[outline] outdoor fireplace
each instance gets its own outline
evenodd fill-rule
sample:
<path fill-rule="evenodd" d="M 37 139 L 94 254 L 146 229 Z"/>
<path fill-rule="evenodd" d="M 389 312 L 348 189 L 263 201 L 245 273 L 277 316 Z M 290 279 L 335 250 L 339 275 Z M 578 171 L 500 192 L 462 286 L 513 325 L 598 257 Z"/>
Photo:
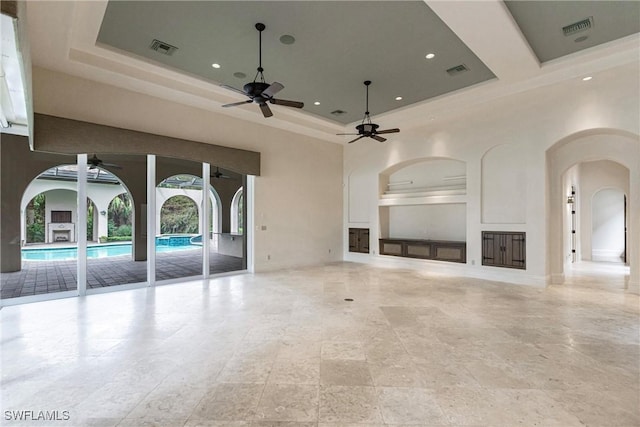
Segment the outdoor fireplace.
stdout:
<path fill-rule="evenodd" d="M 48 223 L 48 243 L 63 242 L 75 242 L 75 225 L 72 223 Z"/>
<path fill-rule="evenodd" d="M 53 230 L 53 240 L 54 242 L 58 242 L 65 241 L 66 242 L 70 241 L 70 230 Z"/>

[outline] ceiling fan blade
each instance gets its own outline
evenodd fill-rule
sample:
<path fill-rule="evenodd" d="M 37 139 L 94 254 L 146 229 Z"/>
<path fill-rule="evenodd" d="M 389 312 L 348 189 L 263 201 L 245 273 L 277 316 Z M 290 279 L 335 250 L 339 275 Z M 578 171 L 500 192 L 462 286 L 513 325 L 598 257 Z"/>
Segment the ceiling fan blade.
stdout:
<path fill-rule="evenodd" d="M 357 141 L 360 139 L 364 138 L 364 136 L 360 136 L 348 142 L 349 144 Z"/>
<path fill-rule="evenodd" d="M 96 169 L 97 166 L 93 164 L 89 164 L 89 168 L 87 169 L 91 170 Z"/>
<path fill-rule="evenodd" d="M 371 136 L 370 134 L 370 137 L 380 142 L 384 142 L 388 139 L 375 135 L 376 134 L 372 134 Z"/>
<path fill-rule="evenodd" d="M 252 100 L 248 100 L 244 101 L 238 102 L 222 105 L 222 107 L 228 108 L 226 107 L 233 107 L 242 105 L 253 102 Z"/>
<path fill-rule="evenodd" d="M 108 167 L 118 169 L 122 169 L 122 167 L 121 166 L 116 164 L 106 163 L 104 163 L 104 162 L 99 165 L 101 166 Z"/>
<path fill-rule="evenodd" d="M 359 135 L 359 133 L 337 133 L 339 134 L 335 134 L 338 135 Z"/>
<path fill-rule="evenodd" d="M 384 130 L 376 131 L 376 134 L 383 134 L 396 133 L 400 132 L 400 129 L 396 128 L 392 128 L 394 129 L 388 129 Z"/>
<path fill-rule="evenodd" d="M 270 98 L 278 92 L 285 88 L 284 87 L 281 83 L 277 82 L 273 82 L 268 88 L 263 91 L 261 95 L 266 98 Z"/>
<path fill-rule="evenodd" d="M 227 85 L 223 85 L 225 84 L 219 86 L 233 91 L 241 94 L 245 95 L 247 94 L 243 91 L 234 87 Z"/>
<path fill-rule="evenodd" d="M 279 105 L 281 105 L 296 108 L 302 108 L 304 107 L 304 103 L 302 102 L 286 100 L 270 98 L 269 101 L 274 104 Z"/>
<path fill-rule="evenodd" d="M 273 114 L 271 110 L 267 104 L 265 103 L 261 104 L 260 103 L 260 108 L 265 118 L 267 118 L 273 116 Z"/>

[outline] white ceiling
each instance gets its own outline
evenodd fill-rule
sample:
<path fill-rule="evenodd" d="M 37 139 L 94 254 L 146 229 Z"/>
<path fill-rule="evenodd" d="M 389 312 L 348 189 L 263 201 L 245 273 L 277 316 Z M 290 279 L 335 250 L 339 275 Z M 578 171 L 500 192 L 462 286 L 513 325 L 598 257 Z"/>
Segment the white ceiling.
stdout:
<path fill-rule="evenodd" d="M 497 0 L 481 1 L 425 1 L 426 5 L 410 2 L 434 22 L 440 21 L 448 27 L 449 39 L 463 43 L 470 58 L 475 58 L 496 76 L 487 80 L 486 75 L 460 89 L 439 87 L 440 94 L 428 85 L 424 92 L 414 67 L 432 67 L 424 57 L 425 49 L 410 36 L 406 51 L 391 42 L 401 29 L 417 38 L 437 36 L 421 28 L 419 19 L 408 26 L 395 21 L 376 38 L 376 32 L 367 33 L 361 23 L 356 26 L 360 31 L 348 33 L 353 17 L 335 14 L 334 21 L 318 20 L 321 25 L 300 21 L 300 14 L 282 10 L 272 16 L 275 34 L 295 33 L 296 45 L 282 46 L 273 35 L 265 52 L 265 75 L 269 81 L 277 80 L 286 85 L 281 98 L 294 99 L 299 95 L 307 104 L 314 98 L 304 91 L 318 82 L 319 89 L 309 92 L 320 97 L 321 105 L 355 111 L 349 119 L 359 123 L 364 107 L 364 90 L 361 80 L 373 79 L 370 103 L 374 119 L 382 128 L 397 127 L 404 129 L 459 113 L 462 109 L 476 106 L 488 101 L 543 86 L 565 82 L 573 82 L 583 77 L 639 62 L 639 39 L 637 33 L 571 53 L 542 64 L 504 3 Z M 208 110 L 215 114 L 225 114 L 263 125 L 276 127 L 342 144 L 349 139 L 334 135 L 350 127 L 307 108 L 303 111 L 275 106 L 273 118 L 264 119 L 255 106 L 227 109 L 220 108 L 222 104 L 242 100 L 242 96 L 219 86 L 220 82 L 239 86 L 236 77 L 216 79 L 178 70 L 180 64 L 172 63 L 170 68 L 154 59 L 96 43 L 107 8 L 107 1 L 47 2 L 32 1 L 26 5 L 33 65 L 43 67 Z M 252 79 L 251 69 L 257 59 L 257 32 L 252 26 L 258 15 L 245 18 L 248 23 L 233 24 L 233 42 L 220 42 L 229 52 L 236 51 L 238 59 L 229 68 L 231 73 L 241 70 Z M 317 31 L 326 29 L 327 39 L 343 40 L 345 45 L 337 54 L 329 53 L 327 58 L 315 58 L 306 38 L 305 26 L 316 28 L 311 34 L 322 44 Z M 186 50 L 192 33 L 205 34 L 206 30 L 187 28 L 182 24 L 153 38 L 167 38 L 173 34 L 184 34 L 179 41 L 164 40 Z M 407 104 L 383 113 L 375 113 L 396 105 L 388 100 L 402 84 L 420 95 L 408 95 Z M 350 56 L 362 53 L 373 65 L 362 66 Z M 334 67 L 332 79 L 323 79 L 323 68 L 329 63 Z M 403 2 L 383 2 L 387 10 L 403 9 Z M 202 7 L 210 3 L 241 7 L 240 2 L 200 2 Z M 203 58 L 216 51 L 213 40 L 202 53 Z M 169 13 L 163 28 L 172 27 L 176 22 Z M 143 38 L 159 32 L 162 26 L 152 26 L 153 30 Z M 305 48 L 293 55 L 286 48 Z M 259 2 L 275 8 L 281 2 Z M 342 79 L 336 89 L 331 86 L 336 78 Z M 371 2 L 354 2 L 353 7 L 366 5 Z M 334 2 L 299 2 L 326 5 Z M 591 2 L 571 2 L 585 6 Z M 290 28 L 277 27 L 291 22 Z M 210 63 L 216 59 L 207 58 L 203 63 Z M 298 59 L 288 63 L 289 55 Z M 317 77 L 305 77 L 316 71 Z M 436 58 L 447 55 L 436 52 Z M 446 69 L 444 63 L 437 72 Z"/>

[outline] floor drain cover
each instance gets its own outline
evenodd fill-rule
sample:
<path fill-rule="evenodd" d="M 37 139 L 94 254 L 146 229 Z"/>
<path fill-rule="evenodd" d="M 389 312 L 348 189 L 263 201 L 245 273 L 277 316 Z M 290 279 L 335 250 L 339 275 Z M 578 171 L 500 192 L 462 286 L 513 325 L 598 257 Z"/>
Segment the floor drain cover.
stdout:
<path fill-rule="evenodd" d="M 355 301 L 351 298 L 345 298 L 344 301 L 350 301 L 348 302 Z"/>

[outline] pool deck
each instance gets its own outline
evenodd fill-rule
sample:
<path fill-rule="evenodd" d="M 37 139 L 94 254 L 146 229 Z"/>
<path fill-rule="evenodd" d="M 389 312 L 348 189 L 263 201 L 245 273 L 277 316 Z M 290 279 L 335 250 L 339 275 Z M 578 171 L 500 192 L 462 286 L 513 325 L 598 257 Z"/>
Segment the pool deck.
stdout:
<path fill-rule="evenodd" d="M 77 274 L 76 259 L 67 261 L 23 261 L 21 271 L 0 274 L 0 298 L 4 299 L 41 294 L 73 290 L 77 289 Z M 129 255 L 87 259 L 87 288 L 99 288 L 125 284 L 146 282 L 147 261 L 133 261 Z M 201 275 L 202 271 L 201 248 L 190 250 L 181 250 L 172 252 L 156 253 L 156 280 L 159 281 Z M 242 270 L 242 258 L 222 255 L 212 251 L 209 257 L 211 274 Z M 29 245 L 28 248 L 45 247 L 51 247 L 51 245 Z M 58 244 L 54 247 L 75 247 L 71 244 Z"/>

